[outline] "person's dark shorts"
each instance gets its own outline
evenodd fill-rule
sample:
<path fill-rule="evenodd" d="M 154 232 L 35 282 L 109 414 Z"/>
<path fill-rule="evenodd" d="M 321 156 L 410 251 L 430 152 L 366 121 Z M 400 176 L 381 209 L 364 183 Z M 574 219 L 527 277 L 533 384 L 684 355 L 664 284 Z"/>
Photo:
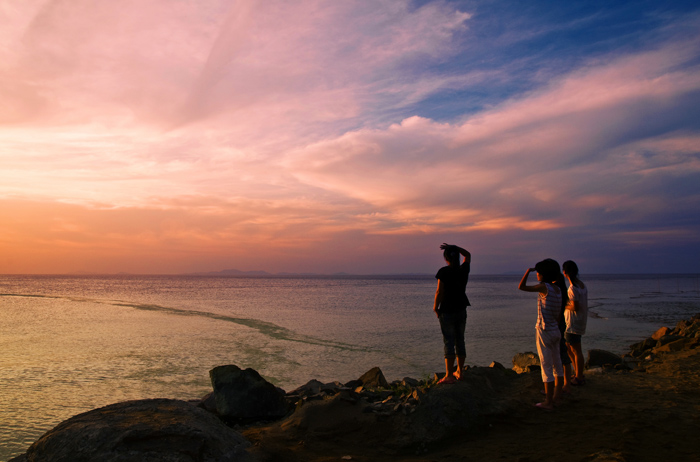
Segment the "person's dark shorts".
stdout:
<path fill-rule="evenodd" d="M 444 346 L 444 353 L 446 358 L 452 358 L 456 356 L 466 357 L 465 339 L 464 339 L 467 315 L 465 309 L 457 312 L 441 312 L 438 317 L 443 336 Z"/>
<path fill-rule="evenodd" d="M 566 343 L 572 345 L 580 344 L 582 336 L 578 334 L 569 333 L 565 333 L 564 335 Z"/>

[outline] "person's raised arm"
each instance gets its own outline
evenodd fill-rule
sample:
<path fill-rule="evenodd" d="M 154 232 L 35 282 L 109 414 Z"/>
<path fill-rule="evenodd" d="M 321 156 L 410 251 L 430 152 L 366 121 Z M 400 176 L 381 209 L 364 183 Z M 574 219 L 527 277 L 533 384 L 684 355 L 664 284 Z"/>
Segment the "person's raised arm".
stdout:
<path fill-rule="evenodd" d="M 463 256 L 465 260 L 463 261 L 470 263 L 471 261 L 471 255 L 469 251 L 458 246 L 445 243 L 444 243 L 439 247 L 443 250 L 444 250 L 449 247 L 453 247 L 454 248 Z"/>
<path fill-rule="evenodd" d="M 531 286 L 527 285 L 528 275 L 536 269 L 530 267 L 525 273 L 520 282 L 518 288 L 520 290 L 530 292 L 537 292 L 544 293 L 546 292 L 546 288 L 545 284 L 541 283 Z"/>

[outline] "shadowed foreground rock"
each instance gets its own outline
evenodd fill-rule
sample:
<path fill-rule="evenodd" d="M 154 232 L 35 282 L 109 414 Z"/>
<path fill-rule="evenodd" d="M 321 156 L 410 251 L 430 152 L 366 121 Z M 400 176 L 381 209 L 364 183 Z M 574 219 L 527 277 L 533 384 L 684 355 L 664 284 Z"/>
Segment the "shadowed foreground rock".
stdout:
<path fill-rule="evenodd" d="M 30 447 L 25 455 L 12 459 L 13 462 L 65 462 L 99 461 L 104 462 L 215 462 L 253 461 L 245 449 L 251 444 L 237 432 L 223 424 L 219 419 L 206 411 L 184 401 L 164 399 L 152 399 L 118 403 L 77 415 L 63 422 L 45 434 Z"/>
<path fill-rule="evenodd" d="M 264 429 L 249 428 L 245 433 L 261 442 L 255 450 L 266 460 L 279 460 L 285 455 L 265 447 L 269 437 L 275 440 L 303 441 L 308 446 L 330 441 L 351 446 L 359 439 L 364 446 L 380 448 L 386 454 L 396 454 L 421 450 L 446 438 L 483 429 L 489 419 L 507 414 L 513 406 L 513 401 L 500 393 L 511 387 L 519 376 L 513 371 L 495 367 L 469 367 L 463 380 L 451 385 L 437 385 L 435 380 L 424 382 L 407 378 L 388 387 L 371 388 L 359 387 L 355 390 L 345 387 L 313 381 L 291 393 L 297 401 L 297 409 L 291 416 Z M 378 377 L 382 372 L 374 367 L 371 374 Z M 314 391 L 319 392 L 316 396 L 308 394 Z"/>

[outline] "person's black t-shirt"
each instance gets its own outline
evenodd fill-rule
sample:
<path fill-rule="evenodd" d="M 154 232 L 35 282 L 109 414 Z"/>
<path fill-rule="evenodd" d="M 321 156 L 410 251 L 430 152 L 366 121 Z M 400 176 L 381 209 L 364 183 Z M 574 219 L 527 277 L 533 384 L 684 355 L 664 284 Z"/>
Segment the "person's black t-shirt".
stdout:
<path fill-rule="evenodd" d="M 466 309 L 470 304 L 467 296 L 465 292 L 469 277 L 470 269 L 470 263 L 466 261 L 458 267 L 447 266 L 440 268 L 435 277 L 442 282 L 442 288 L 444 292 L 443 298 L 438 309 L 439 312 L 453 312 Z"/>

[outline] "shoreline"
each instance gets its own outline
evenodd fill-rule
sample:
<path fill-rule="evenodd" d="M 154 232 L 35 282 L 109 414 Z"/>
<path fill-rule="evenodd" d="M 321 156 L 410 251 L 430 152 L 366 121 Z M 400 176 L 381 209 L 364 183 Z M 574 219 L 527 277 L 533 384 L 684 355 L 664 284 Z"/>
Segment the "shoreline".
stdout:
<path fill-rule="evenodd" d="M 587 370 L 587 385 L 578 387 L 552 412 L 538 410 L 532 405 L 540 400 L 541 380 L 537 368 L 518 374 L 497 365 L 470 368 L 468 383 L 442 385 L 427 384 L 421 392 L 411 398 L 401 397 L 406 405 L 389 399 L 380 405 L 372 404 L 358 390 L 343 391 L 297 405 L 297 410 L 281 420 L 233 427 L 252 444 L 246 451 L 251 460 L 325 461 L 336 460 L 379 461 L 487 460 L 550 461 L 565 459 L 592 461 L 700 460 L 700 419 L 700 347 L 700 314 L 690 321 L 682 321 L 674 328 L 661 328 L 651 337 L 634 345 L 621 364 Z M 32 460 L 20 455 L 11 461 Z M 395 412 L 383 405 L 388 402 Z"/>

